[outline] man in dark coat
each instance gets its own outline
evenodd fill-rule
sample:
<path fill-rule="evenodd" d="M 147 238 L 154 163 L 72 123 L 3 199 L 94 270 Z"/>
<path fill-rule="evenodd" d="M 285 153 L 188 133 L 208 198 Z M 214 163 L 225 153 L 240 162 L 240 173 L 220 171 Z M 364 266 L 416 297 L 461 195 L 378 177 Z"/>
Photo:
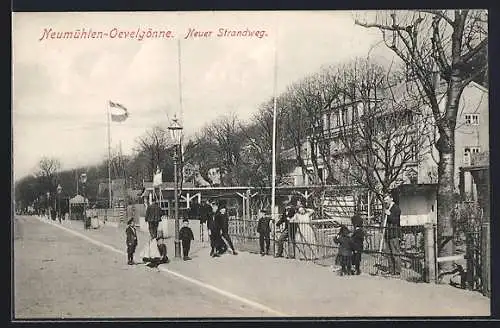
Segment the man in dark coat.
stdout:
<path fill-rule="evenodd" d="M 238 254 L 235 249 L 231 239 L 228 232 L 229 228 L 229 216 L 227 212 L 227 208 L 223 205 L 221 207 L 215 215 L 215 220 L 217 223 L 221 228 L 221 236 L 229 246 L 231 248 L 233 255 L 237 255 Z"/>
<path fill-rule="evenodd" d="M 210 244 L 211 247 L 210 256 L 215 257 L 221 256 L 219 250 L 220 250 L 222 241 L 220 237 L 220 231 L 221 229 L 219 224 L 215 220 L 215 214 L 218 208 L 214 205 L 207 204 L 210 208 L 210 212 L 207 212 L 207 226 L 209 230 Z"/>
<path fill-rule="evenodd" d="M 262 209 L 259 213 L 260 218 L 259 219 L 257 227 L 257 231 L 259 234 L 259 240 L 260 252 L 261 256 L 268 255 L 269 255 L 270 241 L 270 231 L 271 233 L 270 224 L 271 218 L 265 215 L 265 213 Z M 265 247 L 265 252 L 264 249 L 264 245 Z"/>
<path fill-rule="evenodd" d="M 161 217 L 160 213 L 160 209 L 156 199 L 153 199 L 152 204 L 148 206 L 146 212 L 145 221 L 148 223 L 149 231 L 151 239 L 156 238 L 157 236 L 157 231 L 158 227 Z"/>
<path fill-rule="evenodd" d="M 205 200 L 199 205 L 199 211 L 198 209 L 200 221 L 200 236 L 201 236 L 200 240 L 203 241 L 204 231 L 203 233 L 204 224 L 207 224 L 207 229 L 209 229 L 209 225 L 208 223 L 212 216 L 213 219 L 213 214 L 212 206 L 207 202 L 209 201 Z"/>
<path fill-rule="evenodd" d="M 391 274 L 396 275 L 400 275 L 401 271 L 401 254 L 400 245 L 401 231 L 400 220 L 401 210 L 398 205 L 394 201 L 392 195 L 388 194 L 384 198 L 384 202 L 386 206 L 385 213 L 387 217 L 387 224 L 385 234 L 385 238 L 387 246 L 389 253 L 389 270 Z"/>

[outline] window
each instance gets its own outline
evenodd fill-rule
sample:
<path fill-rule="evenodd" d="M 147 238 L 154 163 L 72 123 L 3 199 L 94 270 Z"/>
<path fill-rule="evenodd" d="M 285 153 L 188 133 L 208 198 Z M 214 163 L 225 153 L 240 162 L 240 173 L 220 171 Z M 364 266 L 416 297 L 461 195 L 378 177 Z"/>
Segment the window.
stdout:
<path fill-rule="evenodd" d="M 477 114 L 466 114 L 465 117 L 465 121 L 466 125 L 479 125 L 479 115 Z"/>
<path fill-rule="evenodd" d="M 474 154 L 478 154 L 480 151 L 480 147 L 466 147 L 464 148 L 464 152 L 463 163 L 466 165 L 471 165 L 471 155 Z"/>

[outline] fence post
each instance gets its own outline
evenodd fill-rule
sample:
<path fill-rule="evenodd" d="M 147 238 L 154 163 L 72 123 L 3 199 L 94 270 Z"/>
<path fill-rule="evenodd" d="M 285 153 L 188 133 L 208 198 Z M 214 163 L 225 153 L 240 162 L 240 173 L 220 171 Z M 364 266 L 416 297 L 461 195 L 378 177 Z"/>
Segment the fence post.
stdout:
<path fill-rule="evenodd" d="M 431 223 L 427 223 L 424 225 L 425 231 L 425 269 L 424 271 L 425 281 L 431 283 L 436 283 L 436 261 L 435 242 L 434 225 Z"/>
<path fill-rule="evenodd" d="M 491 269 L 490 262 L 490 222 L 484 222 L 482 226 L 481 247 L 481 260 L 482 274 L 481 272 L 482 280 L 482 291 L 483 295 L 490 297 L 491 291 L 490 284 L 491 280 L 491 276 L 490 269 Z"/>
<path fill-rule="evenodd" d="M 467 289 L 471 290 L 473 289 L 474 279 L 474 267 L 473 260 L 474 262 L 473 245 L 473 237 L 471 232 L 467 231 L 466 234 L 466 250 L 465 254 L 466 264 L 466 278 L 467 284 L 466 282 Z"/>

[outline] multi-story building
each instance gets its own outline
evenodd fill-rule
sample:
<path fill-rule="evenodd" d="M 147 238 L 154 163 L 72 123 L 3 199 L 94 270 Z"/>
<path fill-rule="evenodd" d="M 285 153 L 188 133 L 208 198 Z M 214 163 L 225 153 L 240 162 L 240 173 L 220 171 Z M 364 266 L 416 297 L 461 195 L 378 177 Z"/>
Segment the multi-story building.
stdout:
<path fill-rule="evenodd" d="M 400 155 L 404 163 L 400 171 L 400 178 L 393 183 L 437 183 L 437 164 L 439 156 L 434 144 L 437 139 L 438 133 L 434 123 L 434 119 L 430 110 L 422 110 L 423 105 L 419 104 L 417 109 L 414 100 L 407 96 L 404 101 L 400 101 L 405 95 L 418 92 L 408 89 L 408 83 L 404 83 L 391 90 L 391 97 L 397 97 L 396 102 L 404 104 L 398 108 L 392 106 L 384 111 L 377 113 L 372 119 L 374 126 L 379 128 L 378 132 L 372 132 L 376 135 L 390 137 L 388 144 L 393 151 L 398 147 L 405 147 L 404 156 Z M 383 95 L 377 99 L 360 101 L 356 100 L 347 101 L 338 99 L 325 109 L 321 121 L 323 125 L 312 128 L 315 133 L 308 137 L 314 137 L 318 143 L 323 142 L 328 144 L 326 156 L 317 156 L 316 164 L 321 181 L 337 184 L 355 184 L 352 178 L 352 167 L 348 164 L 352 161 L 353 151 L 358 154 L 363 152 L 362 141 L 355 147 L 346 144 L 344 136 L 349 133 L 354 134 L 359 133 L 356 127 L 366 114 L 365 106 L 376 106 L 384 101 Z M 480 152 L 489 150 L 488 89 L 472 81 L 462 92 L 455 133 L 455 183 L 458 188 L 459 181 L 459 168 L 470 164 L 471 155 Z M 297 167 L 290 173 L 296 185 L 307 185 L 311 183 L 301 167 Z M 311 143 L 309 138 L 303 142 L 302 156 L 305 160 L 307 170 L 312 170 L 311 151 Z M 475 189 L 470 174 L 465 174 L 464 190 L 474 195 Z M 416 142 L 403 144 L 398 141 L 402 132 L 407 136 L 415 136 Z M 390 124 L 397 124 L 399 128 L 390 133 L 391 126 L 385 125 L 389 117 Z M 444 96 L 440 99 L 440 105 L 444 107 L 446 100 Z M 395 166 L 399 165 L 397 159 L 393 162 Z M 289 157 L 293 150 L 287 150 Z M 328 172 L 328 166 L 332 168 L 332 172 Z M 383 166 L 375 168 L 383 171 Z M 316 154 L 321 153 L 316 148 Z M 330 165 L 325 164 L 326 159 Z"/>

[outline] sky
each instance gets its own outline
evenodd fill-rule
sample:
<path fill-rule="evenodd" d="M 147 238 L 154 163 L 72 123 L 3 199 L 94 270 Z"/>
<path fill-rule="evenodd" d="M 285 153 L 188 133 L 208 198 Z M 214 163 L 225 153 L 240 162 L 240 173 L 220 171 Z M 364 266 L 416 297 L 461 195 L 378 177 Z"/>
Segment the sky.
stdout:
<path fill-rule="evenodd" d="M 316 72 L 324 65 L 343 63 L 359 56 L 369 56 L 388 60 L 391 55 L 381 42 L 381 33 L 374 29 L 366 29 L 355 25 L 353 13 L 349 11 L 336 11 L 288 12 L 178 12 L 52 13 L 14 13 L 12 26 L 13 40 L 13 172 L 15 180 L 35 172 L 40 159 L 44 156 L 58 158 L 64 170 L 100 162 L 107 157 L 107 121 L 108 101 L 118 102 L 128 109 L 130 116 L 125 122 L 111 123 L 111 144 L 114 149 L 121 143 L 123 154 L 131 154 L 136 146 L 136 139 L 156 124 L 166 128 L 175 114 L 180 118 L 187 138 L 221 115 L 233 113 L 243 120 L 249 120 L 261 104 L 273 96 L 275 62 L 277 69 L 277 94 L 284 91 L 288 85 Z M 249 36 L 219 37 L 219 28 L 234 31 L 264 31 L 263 37 Z M 76 30 L 100 32 L 101 38 L 56 38 L 66 32 L 71 32 L 75 35 Z M 172 31 L 169 38 L 147 38 L 149 32 Z M 207 36 L 194 36 L 188 32 L 193 29 L 198 32 L 213 32 Z M 142 41 L 136 36 L 144 34 Z"/>

